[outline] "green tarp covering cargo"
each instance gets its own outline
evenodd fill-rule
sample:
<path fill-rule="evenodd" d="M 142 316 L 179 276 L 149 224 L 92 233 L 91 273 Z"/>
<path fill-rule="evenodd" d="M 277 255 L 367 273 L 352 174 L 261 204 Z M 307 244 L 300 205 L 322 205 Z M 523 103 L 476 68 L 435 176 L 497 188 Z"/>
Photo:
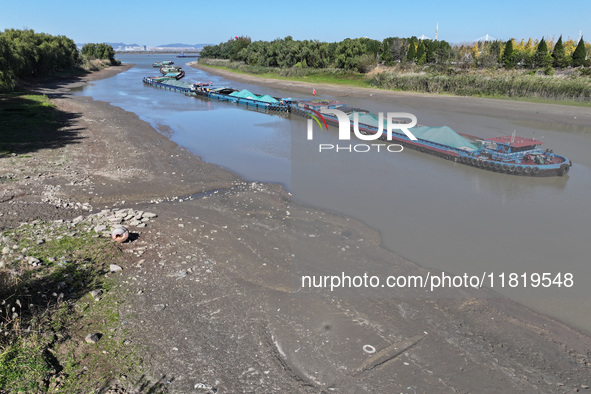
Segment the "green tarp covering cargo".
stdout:
<path fill-rule="evenodd" d="M 269 103 L 278 103 L 278 100 L 268 95 L 259 96 L 245 89 L 238 92 L 234 92 L 230 94 L 230 96 L 248 99 L 261 101 Z"/>
<path fill-rule="evenodd" d="M 478 149 L 475 145 L 471 143 L 448 126 L 437 127 L 417 126 L 419 127 L 410 128 L 409 131 L 418 138 L 426 141 L 459 149 L 474 151 Z M 364 124 L 379 128 L 379 119 L 377 115 L 357 112 L 353 112 L 348 116 L 352 121 L 354 118 L 354 114 L 357 113 L 359 124 Z M 387 131 L 387 121 L 384 119 L 383 131 Z"/>

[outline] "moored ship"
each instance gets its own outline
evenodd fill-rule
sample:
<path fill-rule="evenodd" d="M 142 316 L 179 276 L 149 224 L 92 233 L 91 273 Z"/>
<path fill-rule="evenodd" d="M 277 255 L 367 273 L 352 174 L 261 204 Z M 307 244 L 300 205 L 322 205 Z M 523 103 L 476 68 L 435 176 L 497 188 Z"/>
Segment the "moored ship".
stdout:
<path fill-rule="evenodd" d="M 556 154 L 550 149 L 544 150 L 540 148 L 543 142 L 533 139 L 512 135 L 488 138 L 482 138 L 462 133 L 458 133 L 447 126 L 437 127 L 420 126 L 407 128 L 418 140 L 411 140 L 406 134 L 393 130 L 391 141 L 421 152 L 428 153 L 442 158 L 492 171 L 514 175 L 535 176 L 562 176 L 569 173 L 572 162 L 566 157 Z M 387 140 L 387 125 L 385 119 L 380 128 L 379 117 L 366 110 L 348 108 L 345 104 L 321 100 L 315 100 L 303 101 L 291 102 L 290 112 L 300 115 L 311 116 L 324 110 L 337 108 L 347 114 L 350 120 L 351 131 L 355 125 L 355 117 L 357 117 L 357 126 L 360 132 L 366 134 L 373 134 L 380 133 L 379 140 Z M 338 120 L 336 116 L 329 114 L 322 114 L 326 122 L 338 126 Z"/>
<path fill-rule="evenodd" d="M 160 62 L 156 62 L 151 66 L 156 67 L 160 67 L 173 65 L 175 63 L 172 61 L 158 61 Z"/>
<path fill-rule="evenodd" d="M 399 130 L 392 130 L 390 142 L 459 163 L 505 174 L 529 176 L 563 176 L 569 173 L 572 162 L 564 156 L 556 154 L 550 149 L 543 150 L 540 146 L 544 143 L 539 140 L 512 135 L 488 138 L 482 138 L 457 132 L 447 126 L 433 127 L 420 125 L 406 129 L 418 139 L 414 140 Z M 340 102 L 319 99 L 307 100 L 298 100 L 290 98 L 280 98 L 256 94 L 246 90 L 239 90 L 227 87 L 214 87 L 211 83 L 195 83 L 179 86 L 158 78 L 144 78 L 144 83 L 170 90 L 178 91 L 190 96 L 196 96 L 239 104 L 259 110 L 286 112 L 305 117 L 310 117 L 321 114 L 326 122 L 339 126 L 339 119 L 334 115 L 321 112 L 328 109 L 337 109 L 348 115 L 351 131 L 355 126 L 362 134 L 380 134 L 376 139 L 387 140 L 387 122 L 371 112 L 361 109 L 351 108 Z M 405 123 L 401 119 L 397 123 Z"/>

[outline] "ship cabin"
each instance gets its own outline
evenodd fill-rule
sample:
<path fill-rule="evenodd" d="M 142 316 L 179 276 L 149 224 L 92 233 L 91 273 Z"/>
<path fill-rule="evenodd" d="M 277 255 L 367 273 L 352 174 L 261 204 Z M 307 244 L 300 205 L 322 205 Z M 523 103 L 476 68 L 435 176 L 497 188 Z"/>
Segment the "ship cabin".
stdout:
<path fill-rule="evenodd" d="M 519 162 L 527 155 L 535 155 L 543 153 L 539 147 L 543 142 L 534 139 L 512 136 L 502 136 L 483 140 L 482 153 L 489 155 L 491 159 L 506 161 L 512 161 Z"/>
<path fill-rule="evenodd" d="M 212 85 L 212 84 L 211 80 L 210 82 L 197 82 L 192 84 L 191 87 L 191 88 L 204 87 Z"/>
<path fill-rule="evenodd" d="M 298 107 L 305 109 L 308 109 L 320 112 L 323 109 L 334 109 L 339 108 L 344 106 L 346 104 L 336 101 L 324 100 L 320 100 L 298 101 Z"/>

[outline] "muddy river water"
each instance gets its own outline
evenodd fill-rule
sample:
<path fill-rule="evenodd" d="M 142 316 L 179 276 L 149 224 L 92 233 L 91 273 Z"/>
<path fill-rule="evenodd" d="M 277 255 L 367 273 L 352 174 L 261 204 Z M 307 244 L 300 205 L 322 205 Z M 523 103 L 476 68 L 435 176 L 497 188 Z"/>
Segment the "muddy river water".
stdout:
<path fill-rule="evenodd" d="M 372 97 L 328 95 L 319 91 L 317 95 L 376 112 L 408 112 L 416 115 L 420 123 L 433 126 L 447 125 L 457 131 L 484 137 L 507 135 L 516 130 L 517 135 L 542 140 L 545 146 L 570 158 L 574 164 L 568 176 L 543 178 L 504 175 L 463 165 L 410 150 L 396 153 L 373 147 L 369 152 L 349 152 L 347 146 L 361 141 L 339 141 L 336 129 L 316 130 L 312 141 L 306 140 L 306 120 L 287 114 L 268 114 L 225 103 L 194 98 L 142 85 L 142 77 L 159 73 L 151 64 L 164 58 L 154 55 L 121 55 L 121 61 L 137 64 L 133 68 L 112 78 L 95 82 L 78 92 L 131 111 L 179 144 L 210 162 L 223 166 L 250 180 L 282 183 L 300 202 L 355 218 L 380 231 L 384 247 L 424 267 L 459 275 L 465 274 L 494 279 L 493 290 L 591 334 L 591 258 L 591 123 L 583 124 L 575 116 L 588 116 L 589 108 L 564 107 L 571 114 L 554 121 L 523 109 L 523 116 L 504 116 L 500 110 L 466 110 L 462 104 L 476 99 L 451 99 L 458 105 L 440 104 L 447 99 L 405 96 L 387 101 Z M 306 94 L 235 82 L 184 65 L 188 81 L 205 81 L 273 96 L 303 98 Z M 319 151 L 319 144 L 341 145 L 342 150 Z M 537 280 L 551 277 L 551 283 Z"/>

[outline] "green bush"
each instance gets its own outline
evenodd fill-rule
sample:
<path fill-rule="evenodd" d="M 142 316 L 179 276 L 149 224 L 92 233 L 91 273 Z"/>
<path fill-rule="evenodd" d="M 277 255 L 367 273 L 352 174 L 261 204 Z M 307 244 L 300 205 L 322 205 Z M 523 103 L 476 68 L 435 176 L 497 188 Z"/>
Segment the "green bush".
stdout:
<path fill-rule="evenodd" d="M 359 72 L 363 73 L 367 73 L 373 69 L 374 69 L 377 63 L 377 62 L 374 56 L 367 54 L 365 54 L 361 56 L 360 57 L 357 64 L 357 68 Z"/>
<path fill-rule="evenodd" d="M 73 69 L 80 64 L 80 59 L 76 45 L 72 40 L 64 36 L 54 36 L 42 33 L 36 33 L 32 30 L 27 29 L 23 30 L 7 29 L 0 33 L 0 91 L 13 91 L 19 79 L 26 78 L 51 75 L 58 71 Z"/>
<path fill-rule="evenodd" d="M 551 65 L 547 65 L 544 69 L 544 74 L 550 76 L 555 75 L 555 70 Z"/>
<path fill-rule="evenodd" d="M 100 59 L 109 60 L 111 65 L 116 65 L 117 63 L 116 59 L 114 58 L 115 52 L 111 45 L 108 45 L 104 43 L 97 44 L 91 43 L 86 43 L 82 48 L 81 52 L 82 56 L 90 61 L 96 59 Z"/>

